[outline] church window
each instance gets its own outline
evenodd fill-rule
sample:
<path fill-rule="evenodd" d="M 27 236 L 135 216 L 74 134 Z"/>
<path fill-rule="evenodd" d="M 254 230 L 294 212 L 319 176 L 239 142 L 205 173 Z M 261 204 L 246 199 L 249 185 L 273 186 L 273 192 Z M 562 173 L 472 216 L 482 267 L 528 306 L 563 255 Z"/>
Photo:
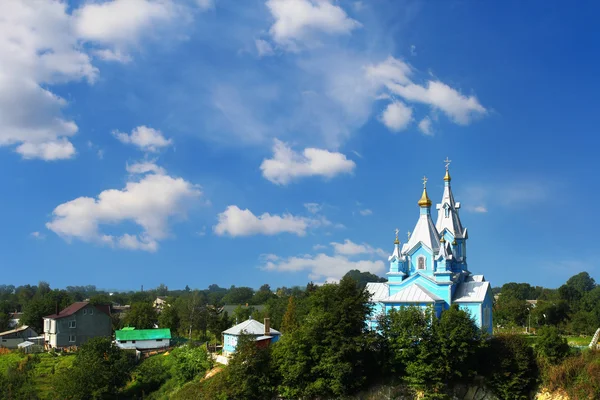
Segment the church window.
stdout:
<path fill-rule="evenodd" d="M 445 217 L 448 218 L 449 216 L 449 208 L 448 204 L 446 204 L 444 205 Z"/>
<path fill-rule="evenodd" d="M 417 258 L 417 269 L 421 270 L 425 269 L 425 257 L 421 256 Z"/>

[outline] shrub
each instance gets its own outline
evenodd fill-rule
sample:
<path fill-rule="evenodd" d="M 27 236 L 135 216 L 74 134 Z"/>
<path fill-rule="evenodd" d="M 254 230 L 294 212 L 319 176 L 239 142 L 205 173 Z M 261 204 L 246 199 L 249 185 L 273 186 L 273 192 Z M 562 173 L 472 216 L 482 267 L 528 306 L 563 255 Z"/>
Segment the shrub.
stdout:
<path fill-rule="evenodd" d="M 204 375 L 204 373 L 212 367 L 212 362 L 207 351 L 204 347 L 198 346 L 186 345 L 174 349 L 171 353 L 174 359 L 173 374 L 181 383 L 186 382 L 191 380 L 200 375 Z"/>
<path fill-rule="evenodd" d="M 145 392 L 155 391 L 158 388 L 172 376 L 169 368 L 166 364 L 166 358 L 162 355 L 156 355 L 158 356 L 151 357 L 145 360 L 135 369 L 134 374 L 135 379 L 141 387 L 139 388 Z"/>
<path fill-rule="evenodd" d="M 481 371 L 485 377 L 488 384 L 500 398 L 505 400 L 528 399 L 531 391 L 535 388 L 539 374 L 534 352 L 525 339 L 516 335 L 500 335 L 490 339 L 487 347 L 481 351 L 480 365 L 483 367 Z"/>
<path fill-rule="evenodd" d="M 547 359 L 550 363 L 555 364 L 561 361 L 569 354 L 570 350 L 566 339 L 560 335 L 558 329 L 552 326 L 544 327 L 539 330 L 539 337 L 535 348 L 539 354 Z"/>
<path fill-rule="evenodd" d="M 583 400 L 600 398 L 600 352 L 596 351 L 584 351 L 580 355 L 566 358 L 562 363 L 553 366 L 549 366 L 545 374 L 545 384 L 551 392 L 560 389 L 565 390 L 571 400 Z"/>

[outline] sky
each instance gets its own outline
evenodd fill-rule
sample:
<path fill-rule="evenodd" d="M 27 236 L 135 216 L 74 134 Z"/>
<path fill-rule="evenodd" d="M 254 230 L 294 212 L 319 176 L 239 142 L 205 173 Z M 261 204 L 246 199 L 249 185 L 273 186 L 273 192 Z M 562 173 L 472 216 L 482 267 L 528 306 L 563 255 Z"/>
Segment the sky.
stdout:
<path fill-rule="evenodd" d="M 469 231 L 467 262 L 472 273 L 483 274 L 495 287 L 513 281 L 556 288 L 577 272 L 586 271 L 600 281 L 595 242 L 599 220 L 593 208 L 600 191 L 596 161 L 598 157 L 600 34 L 596 21 L 600 6 L 595 2 L 526 1 L 480 2 L 473 1 L 195 0 L 114 0 L 104 1 L 0 0 L 0 175 L 0 283 L 20 285 L 44 280 L 57 288 L 93 284 L 100 288 L 123 290 L 157 287 L 162 282 L 171 288 L 219 286 L 281 287 L 338 279 L 352 268 L 385 276 L 396 230 L 410 232 L 418 220 L 423 175 L 428 178 L 428 193 L 435 205 L 442 198 L 445 157 L 451 159 L 452 186 L 463 224 Z"/>

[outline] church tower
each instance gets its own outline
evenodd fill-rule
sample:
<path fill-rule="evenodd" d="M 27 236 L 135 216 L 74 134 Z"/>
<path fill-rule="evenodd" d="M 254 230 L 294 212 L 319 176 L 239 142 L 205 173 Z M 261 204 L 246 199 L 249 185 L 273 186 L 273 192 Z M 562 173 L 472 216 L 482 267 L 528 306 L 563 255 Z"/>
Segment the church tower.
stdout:
<path fill-rule="evenodd" d="M 451 250 L 455 260 L 458 264 L 459 269 L 467 270 L 466 261 L 466 241 L 468 238 L 467 229 L 462 226 L 458 211 L 461 206 L 460 202 L 455 202 L 451 186 L 451 177 L 449 171 L 449 166 L 451 161 L 446 158 L 446 170 L 444 178 L 444 190 L 441 203 L 437 204 L 438 215 L 436 224 L 436 228 L 442 238 L 447 242 L 451 244 Z"/>

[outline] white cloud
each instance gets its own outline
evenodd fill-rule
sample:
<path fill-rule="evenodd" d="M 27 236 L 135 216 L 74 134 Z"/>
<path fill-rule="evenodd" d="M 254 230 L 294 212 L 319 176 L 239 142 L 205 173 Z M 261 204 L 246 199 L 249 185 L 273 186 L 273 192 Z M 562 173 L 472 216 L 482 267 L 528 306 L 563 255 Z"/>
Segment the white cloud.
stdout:
<path fill-rule="evenodd" d="M 176 14 L 175 4 L 169 1 L 135 0 L 114 0 L 100 3 L 88 3 L 73 12 L 75 29 L 79 37 L 89 40 L 110 45 L 135 42 L 143 34 L 152 30 L 156 25 L 174 18 Z"/>
<path fill-rule="evenodd" d="M 58 140 L 39 143 L 26 142 L 21 144 L 16 148 L 16 152 L 22 155 L 26 159 L 38 158 L 49 161 L 64 159 L 70 158 L 76 154 L 76 151 L 71 142 L 64 138 Z"/>
<path fill-rule="evenodd" d="M 468 205 L 467 210 L 475 213 L 487 213 L 488 211 L 486 206 L 482 205 L 477 205 L 479 206 L 469 206 Z"/>
<path fill-rule="evenodd" d="M 321 205 L 317 203 L 304 203 L 304 206 L 307 210 L 309 212 L 312 214 L 316 214 L 320 212 L 322 209 L 322 205 Z"/>
<path fill-rule="evenodd" d="M 31 233 L 30 236 L 36 239 L 42 240 L 45 239 L 45 235 L 39 232 L 39 231 L 35 231 Z"/>
<path fill-rule="evenodd" d="M 181 178 L 172 177 L 165 174 L 147 174 L 136 180 L 129 181 L 123 190 L 113 189 L 102 191 L 96 198 L 80 197 L 57 206 L 53 212 L 52 220 L 46 224 L 47 228 L 67 240 L 75 239 L 134 250 L 157 251 L 158 242 L 168 236 L 169 220 L 174 217 L 183 217 L 190 203 L 202 195 L 199 187 Z M 118 225 L 125 222 L 133 222 L 143 230 L 140 234 L 125 233 L 119 236 L 102 233 L 100 227 L 104 225 Z"/>
<path fill-rule="evenodd" d="M 127 164 L 126 167 L 127 172 L 131 174 L 144 174 L 150 172 L 158 174 L 164 174 L 166 173 L 165 169 L 150 161 L 145 161 L 141 162 L 135 163 L 131 165 Z"/>
<path fill-rule="evenodd" d="M 345 155 L 337 152 L 331 152 L 326 150 L 313 148 L 306 148 L 301 155 L 294 151 L 283 142 L 276 139 L 273 148 L 274 155 L 272 159 L 264 159 L 260 167 L 265 178 L 274 183 L 282 185 L 286 185 L 295 179 L 312 176 L 322 176 L 326 178 L 332 178 L 340 174 L 352 172 L 356 165 L 352 160 L 347 159 Z"/>
<path fill-rule="evenodd" d="M 403 103 L 398 101 L 393 102 L 388 104 L 388 105 L 382 114 L 381 119 L 384 124 L 389 129 L 393 131 L 398 132 L 405 129 L 409 125 L 412 120 L 412 109 L 408 107 Z"/>
<path fill-rule="evenodd" d="M 328 0 L 267 0 L 266 4 L 275 20 L 269 31 L 275 41 L 283 45 L 287 45 L 294 49 L 297 41 L 307 41 L 313 38 L 316 33 L 323 33 L 335 35 L 348 34 L 353 30 L 361 26 L 359 22 L 351 19 L 341 7 L 333 4 Z"/>
<path fill-rule="evenodd" d="M 429 117 L 425 117 L 419 122 L 418 127 L 421 132 L 426 135 L 433 135 L 432 122 L 430 118 Z"/>
<path fill-rule="evenodd" d="M 384 61 L 378 64 L 366 66 L 366 75 L 373 83 L 382 85 L 393 94 L 401 96 L 406 101 L 426 104 L 445 113 L 453 122 L 463 125 L 469 124 L 475 117 L 485 115 L 487 111 L 474 95 L 466 96 L 442 82 L 430 80 L 424 86 L 414 83 L 411 78 L 413 74 L 412 68 L 406 63 L 393 57 L 389 57 Z"/>
<path fill-rule="evenodd" d="M 360 210 L 359 213 L 363 216 L 368 216 L 373 214 L 372 210 L 370 209 L 362 209 L 364 210 Z"/>
<path fill-rule="evenodd" d="M 94 50 L 93 53 L 95 56 L 105 61 L 113 61 L 123 63 L 128 63 L 132 61 L 132 59 L 130 55 L 124 53 L 120 50 L 102 49 Z"/>
<path fill-rule="evenodd" d="M 202 9 L 208 9 L 213 7 L 214 5 L 214 0 L 196 0 L 197 5 Z"/>
<path fill-rule="evenodd" d="M 273 54 L 273 48 L 270 43 L 262 39 L 256 39 L 255 42 L 256 47 L 259 57 L 271 55 Z"/>
<path fill-rule="evenodd" d="M 510 209 L 524 207 L 534 204 L 538 204 L 546 200 L 550 197 L 550 191 L 555 190 L 551 184 L 533 178 L 528 180 L 521 179 L 508 182 L 502 182 L 498 180 L 492 180 L 495 184 L 475 185 L 469 185 L 464 188 L 464 192 L 458 193 L 458 198 L 462 197 L 465 199 L 462 203 L 467 211 L 477 213 L 485 213 L 491 209 L 495 209 L 499 207 Z"/>
<path fill-rule="evenodd" d="M 339 254 L 332 256 L 321 253 L 316 255 L 307 255 L 300 257 L 295 257 L 281 258 L 275 255 L 271 254 L 263 258 L 265 261 L 262 269 L 269 271 L 294 272 L 303 271 L 308 271 L 310 279 L 321 281 L 324 280 L 330 282 L 339 280 L 349 271 L 355 269 L 376 274 L 382 274 L 385 270 L 385 265 L 383 261 L 379 260 L 375 261 L 367 260 L 363 260 L 353 261 L 344 256 Z"/>
<path fill-rule="evenodd" d="M 166 139 L 160 131 L 144 126 L 139 126 L 134 128 L 131 134 L 123 133 L 118 131 L 114 131 L 113 134 L 120 142 L 127 144 L 132 144 L 144 151 L 151 152 L 156 152 L 165 147 L 172 145 L 172 139 Z"/>
<path fill-rule="evenodd" d="M 357 244 L 348 239 L 347 239 L 342 243 L 331 242 L 330 244 L 333 248 L 335 253 L 347 256 L 352 256 L 364 254 L 375 254 L 383 257 L 387 254 L 384 250 L 379 248 L 375 248 L 365 243 L 361 244 Z"/>
<path fill-rule="evenodd" d="M 291 233 L 300 236 L 304 236 L 310 224 L 315 221 L 302 217 L 294 216 L 290 214 L 274 215 L 267 213 L 257 216 L 247 209 L 243 210 L 234 205 L 229 205 L 226 210 L 218 215 L 218 224 L 212 228 L 216 234 L 221 236 L 228 235 L 233 237 L 240 236 L 247 236 L 260 234 L 265 235 L 274 235 L 282 233 Z"/>

